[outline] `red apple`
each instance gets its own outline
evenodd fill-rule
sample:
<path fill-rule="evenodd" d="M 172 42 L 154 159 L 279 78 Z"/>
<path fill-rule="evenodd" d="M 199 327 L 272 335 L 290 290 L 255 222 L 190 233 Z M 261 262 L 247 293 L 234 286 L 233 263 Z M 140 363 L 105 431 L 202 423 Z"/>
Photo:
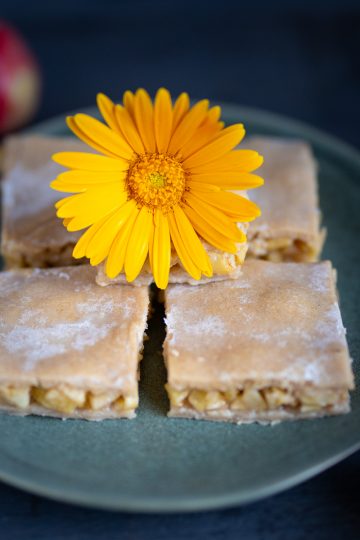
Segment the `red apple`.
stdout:
<path fill-rule="evenodd" d="M 19 33 L 5 22 L 0 20 L 0 135 L 19 127 L 27 122 L 35 113 L 39 103 L 40 93 L 40 74 L 37 62 Z"/>

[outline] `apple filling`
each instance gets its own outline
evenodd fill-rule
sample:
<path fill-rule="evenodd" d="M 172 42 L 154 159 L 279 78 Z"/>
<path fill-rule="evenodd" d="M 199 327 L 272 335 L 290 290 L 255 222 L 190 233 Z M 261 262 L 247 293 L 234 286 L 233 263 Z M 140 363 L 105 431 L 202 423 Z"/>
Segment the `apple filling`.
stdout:
<path fill-rule="evenodd" d="M 253 386 L 249 386 L 243 389 L 230 389 L 226 391 L 218 391 L 214 390 L 208 391 L 196 389 L 176 389 L 167 384 L 166 387 L 171 406 L 175 408 L 192 408 L 199 412 L 226 409 L 234 411 L 261 411 L 274 410 L 283 408 L 303 412 L 315 411 L 338 404 L 347 399 L 347 392 L 342 390 L 306 388 L 300 389 L 290 389 L 271 386 L 260 388 Z"/>
<path fill-rule="evenodd" d="M 138 396 L 124 396 L 117 390 L 112 390 L 101 392 L 94 392 L 64 385 L 57 387 L 46 388 L 31 386 L 18 387 L 9 385 L 10 386 L 0 386 L 0 402 L 18 409 L 26 409 L 32 404 L 37 404 L 49 409 L 62 413 L 71 414 L 77 409 L 95 411 L 99 411 L 111 408 L 118 411 L 133 411 L 138 405 Z"/>
<path fill-rule="evenodd" d="M 9 250 L 3 253 L 5 260 L 5 266 L 7 269 L 16 268 L 42 268 L 77 265 L 84 263 L 84 259 L 77 260 L 72 257 L 72 253 L 74 248 L 74 243 L 69 243 L 58 249 L 52 249 L 48 248 L 36 253 L 21 253 L 16 250 L 13 251 Z"/>
<path fill-rule="evenodd" d="M 273 262 L 313 262 L 317 260 L 321 247 L 322 243 L 320 240 L 319 245 L 312 245 L 300 239 L 282 238 L 269 239 L 258 237 L 254 237 L 250 242 L 249 246 L 248 257 L 261 259 Z"/>
<path fill-rule="evenodd" d="M 213 271 L 213 275 L 228 275 L 233 273 L 240 266 L 244 263 L 248 245 L 247 243 L 237 245 L 238 251 L 234 254 L 208 248 L 206 250 L 212 266 Z M 174 270 L 181 266 L 180 260 L 176 254 L 172 252 L 170 266 L 172 270 Z M 147 259 L 142 270 L 151 274 L 151 268 L 148 260 Z"/>

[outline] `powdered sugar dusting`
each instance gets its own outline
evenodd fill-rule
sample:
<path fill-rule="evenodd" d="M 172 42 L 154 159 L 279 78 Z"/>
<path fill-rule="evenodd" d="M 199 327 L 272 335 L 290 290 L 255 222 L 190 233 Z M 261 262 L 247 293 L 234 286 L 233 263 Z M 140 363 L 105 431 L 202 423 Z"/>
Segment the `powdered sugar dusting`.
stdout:
<path fill-rule="evenodd" d="M 51 207 L 62 195 L 51 189 L 49 185 L 56 177 L 62 169 L 55 163 L 50 161 L 40 167 L 30 170 L 25 168 L 20 164 L 16 164 L 9 172 L 3 184 L 3 197 L 4 205 L 11 213 L 12 219 L 18 219 L 25 216 L 34 215 L 38 213 L 42 210 Z"/>
<path fill-rule="evenodd" d="M 211 315 L 208 316 L 204 315 L 204 316 L 193 321 L 191 333 L 194 337 L 203 336 L 223 336 L 226 331 L 226 325 L 223 320 L 219 317 Z M 176 336 L 179 334 L 183 335 L 183 332 L 186 332 L 186 312 L 183 315 L 184 324 L 179 323 L 179 319 L 178 314 L 173 312 L 166 318 L 166 322 L 168 329 L 168 336 L 172 335 L 172 344 L 176 344 Z M 172 330 L 173 326 L 180 330 L 180 332 L 173 333 Z"/>
<path fill-rule="evenodd" d="M 130 324 L 138 312 L 139 294 L 131 294 L 132 288 L 109 287 L 105 290 L 97 286 L 94 280 L 95 270 L 89 266 L 70 267 L 72 268 L 22 270 L 2 273 L 0 278 L 2 295 L 0 302 L 3 307 L 0 311 L 0 347 L 3 351 L 4 361 L 21 365 L 21 370 L 29 372 L 36 369 L 37 364 L 44 361 L 54 365 L 58 362 L 81 361 L 86 357 L 86 350 L 101 342 L 111 334 L 116 340 L 122 330 L 126 334 Z M 126 356 L 131 345 L 125 339 L 120 352 Z M 139 323 L 139 333 L 145 329 Z M 114 355 L 110 349 L 107 354 Z M 115 329 L 117 334 L 112 334 Z"/>
<path fill-rule="evenodd" d="M 103 318 L 114 312 L 115 309 L 119 309 L 119 306 L 116 306 L 113 298 L 109 298 L 104 294 L 100 296 L 89 291 L 87 295 L 86 302 L 77 304 L 77 309 L 79 313 L 88 317 L 93 314 Z M 131 318 L 136 308 L 135 298 L 130 296 L 126 298 L 126 300 L 121 302 L 121 306 L 122 318 L 125 320 Z"/>
<path fill-rule="evenodd" d="M 346 343 L 345 330 L 342 323 L 341 314 L 337 303 L 333 303 L 325 313 L 323 317 L 318 320 L 315 326 L 315 331 L 319 344 L 323 347 L 327 346 L 333 343 Z"/>
<path fill-rule="evenodd" d="M 216 336 L 223 335 L 226 327 L 223 320 L 219 317 L 215 316 L 206 316 L 199 320 L 195 322 L 193 330 L 194 335 L 211 334 Z"/>
<path fill-rule="evenodd" d="M 60 270 L 57 274 L 58 277 L 66 280 L 69 280 L 70 278 L 69 274 L 65 272 L 61 271 Z"/>
<path fill-rule="evenodd" d="M 97 313 L 102 316 L 112 313 L 114 309 L 114 302 L 111 300 L 106 298 L 102 299 L 98 297 L 96 301 L 92 301 L 80 303 L 76 304 L 76 308 L 79 313 L 83 315 L 89 315 Z M 127 318 L 129 314 L 129 310 L 128 308 L 125 317 Z"/>
<path fill-rule="evenodd" d="M 264 156 L 264 162 L 258 172 L 265 180 L 265 184 L 258 189 L 250 191 L 250 199 L 260 205 L 263 214 L 251 224 L 249 236 L 250 240 L 255 233 L 264 236 L 298 235 L 314 238 L 318 235 L 318 218 L 316 184 L 316 164 L 310 147 L 305 142 L 268 137 L 257 137 L 249 137 L 241 146 L 254 149 Z"/>
<path fill-rule="evenodd" d="M 224 372 L 236 380 L 252 380 L 289 381 L 294 383 L 307 382 L 319 385 L 330 385 L 347 384 L 351 377 L 347 352 L 347 346 L 339 308 L 335 298 L 333 271 L 329 263 L 309 264 L 278 264 L 259 261 L 250 261 L 245 263 L 241 277 L 235 281 L 188 289 L 182 286 L 171 286 L 167 293 L 168 345 L 170 352 L 175 344 L 178 356 L 172 359 L 170 370 L 173 377 L 185 383 L 189 380 L 226 382 Z M 201 356 L 207 360 L 202 364 L 195 360 Z"/>
<path fill-rule="evenodd" d="M 321 293 L 326 293 L 328 287 L 329 277 L 328 268 L 324 265 L 312 265 L 309 269 L 309 284 L 313 291 Z"/>
<path fill-rule="evenodd" d="M 26 371 L 32 370 L 39 361 L 64 354 L 70 350 L 77 351 L 82 351 L 87 347 L 95 345 L 99 340 L 104 339 L 111 329 L 116 326 L 116 321 L 98 327 L 97 321 L 87 320 L 82 320 L 74 323 L 61 323 L 51 326 L 37 326 L 37 327 L 22 325 L 18 325 L 6 335 L 0 333 L 1 340 L 8 353 L 22 356 L 26 360 L 22 368 Z"/>

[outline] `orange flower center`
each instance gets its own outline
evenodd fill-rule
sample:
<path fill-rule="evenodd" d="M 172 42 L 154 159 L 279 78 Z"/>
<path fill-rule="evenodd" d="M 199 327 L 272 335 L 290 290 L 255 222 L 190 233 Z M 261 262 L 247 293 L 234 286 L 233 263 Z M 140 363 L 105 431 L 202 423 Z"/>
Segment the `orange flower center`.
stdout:
<path fill-rule="evenodd" d="M 181 164 L 175 159 L 165 154 L 155 153 L 142 155 L 130 166 L 127 177 L 127 185 L 130 196 L 141 206 L 145 205 L 152 209 L 156 208 L 160 208 L 165 212 L 170 211 L 174 206 L 178 204 L 182 197 L 185 189 L 186 179 L 185 172 Z"/>

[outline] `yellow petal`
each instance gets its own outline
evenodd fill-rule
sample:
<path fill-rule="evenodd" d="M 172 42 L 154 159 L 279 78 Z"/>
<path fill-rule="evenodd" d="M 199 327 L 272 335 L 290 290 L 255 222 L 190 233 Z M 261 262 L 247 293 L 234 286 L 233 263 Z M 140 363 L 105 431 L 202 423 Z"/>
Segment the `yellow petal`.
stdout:
<path fill-rule="evenodd" d="M 63 166 L 73 169 L 79 169 L 91 171 L 124 171 L 128 169 L 128 161 L 118 158 L 112 158 L 89 153 L 79 152 L 59 152 L 52 156 L 53 161 Z"/>
<path fill-rule="evenodd" d="M 190 191 L 201 192 L 218 192 L 221 190 L 220 189 L 217 185 L 213 184 L 207 184 L 204 182 L 198 182 L 196 181 L 196 177 L 194 177 L 194 180 L 187 180 L 186 185 L 186 187 L 190 189 Z"/>
<path fill-rule="evenodd" d="M 168 285 L 171 255 L 171 247 L 169 226 L 167 217 L 163 215 L 162 210 L 156 209 L 154 217 L 154 232 L 152 242 L 152 247 L 151 266 L 155 282 L 158 288 L 165 289 Z"/>
<path fill-rule="evenodd" d="M 145 148 L 136 126 L 132 117 L 126 108 L 119 105 L 117 105 L 115 109 L 116 118 L 125 138 L 129 144 L 134 150 L 138 154 L 145 153 Z"/>
<path fill-rule="evenodd" d="M 134 120 L 135 120 L 134 109 L 134 94 L 130 91 L 126 91 L 123 96 L 123 104 L 126 109 L 132 118 Z"/>
<path fill-rule="evenodd" d="M 72 184 L 68 183 L 66 184 L 57 180 L 55 180 L 50 183 L 50 187 L 56 191 L 62 192 L 73 193 L 78 193 L 86 191 L 87 187 L 86 185 L 82 184 Z"/>
<path fill-rule="evenodd" d="M 67 227 L 71 221 L 73 219 L 71 218 L 66 218 L 63 220 L 63 224 L 66 229 Z"/>
<path fill-rule="evenodd" d="M 244 126 L 241 124 L 236 124 L 222 130 L 211 142 L 184 160 L 183 166 L 190 169 L 200 165 L 215 161 L 227 153 L 240 143 L 245 133 Z"/>
<path fill-rule="evenodd" d="M 223 171 L 233 172 L 234 171 L 251 172 L 261 166 L 263 162 L 263 158 L 256 151 L 243 149 L 245 150 L 234 150 L 216 160 L 209 163 L 199 165 L 191 169 L 191 173 L 211 173 Z"/>
<path fill-rule="evenodd" d="M 73 196 L 66 197 L 57 201 L 54 205 L 55 208 L 58 209 L 59 209 L 64 205 L 71 200 L 76 200 L 74 199 L 78 196 L 76 195 L 71 195 Z"/>
<path fill-rule="evenodd" d="M 201 270 L 197 267 L 195 263 L 192 259 L 187 250 L 183 238 L 182 238 L 178 229 L 174 214 L 171 212 L 167 215 L 169 226 L 171 239 L 175 249 L 183 266 L 185 270 L 193 279 L 198 280 L 201 278 Z"/>
<path fill-rule="evenodd" d="M 188 111 L 190 107 L 190 101 L 189 97 L 187 93 L 183 92 L 177 99 L 174 105 L 173 114 L 173 122 L 172 131 L 173 133 Z"/>
<path fill-rule="evenodd" d="M 194 193 L 203 201 L 218 209 L 232 219 L 234 219 L 239 222 L 246 222 L 254 220 L 254 219 L 262 214 L 258 206 L 253 202 L 239 195 L 223 191 L 219 192 L 208 192 Z"/>
<path fill-rule="evenodd" d="M 216 123 L 219 119 L 221 115 L 221 107 L 219 106 L 215 106 L 209 109 L 206 121 L 208 121 L 212 123 Z"/>
<path fill-rule="evenodd" d="M 153 219 L 153 223 L 154 225 L 151 229 L 149 239 L 149 245 L 148 260 L 151 270 L 153 267 L 153 245 L 154 237 L 155 221 L 155 217 Z M 154 215 L 158 210 L 157 208 L 154 212 Z"/>
<path fill-rule="evenodd" d="M 127 171 L 97 171 L 75 170 L 72 170 L 61 173 L 57 176 L 56 180 L 64 184 L 82 184 L 92 186 L 97 185 L 101 185 L 105 183 L 114 182 L 119 182 L 120 185 L 123 185 L 125 178 L 126 180 Z"/>
<path fill-rule="evenodd" d="M 83 193 L 70 197 L 57 211 L 58 217 L 64 218 L 73 217 L 71 224 L 71 230 L 75 231 L 89 226 L 126 202 L 128 196 L 126 192 L 119 190 L 117 184 L 107 184 L 98 189 L 91 189 Z"/>
<path fill-rule="evenodd" d="M 187 203 L 191 207 L 206 221 L 211 225 L 216 227 L 219 232 L 231 241 L 238 242 L 244 242 L 244 235 L 232 221 L 224 213 L 202 200 L 199 196 L 189 192 L 187 192 L 184 198 Z"/>
<path fill-rule="evenodd" d="M 127 247 L 134 223 L 140 211 L 135 207 L 133 211 L 124 225 L 117 235 L 111 246 L 105 267 L 106 275 L 111 279 L 115 278 L 122 270 L 124 265 Z"/>
<path fill-rule="evenodd" d="M 195 104 L 183 118 L 174 132 L 171 139 L 168 150 L 170 154 L 176 154 L 193 136 L 205 118 L 207 113 L 209 103 L 208 100 L 202 100 Z"/>
<path fill-rule="evenodd" d="M 81 140 L 89 146 L 93 148 L 99 152 L 113 158 L 119 157 L 117 155 L 109 150 L 104 146 L 103 146 L 96 141 L 90 136 L 89 136 L 81 129 L 75 121 L 73 117 L 67 117 L 66 122 L 70 130 Z"/>
<path fill-rule="evenodd" d="M 72 254 L 74 258 L 78 259 L 82 258 L 86 256 L 86 252 L 87 246 L 89 242 L 94 235 L 108 218 L 106 215 L 104 218 L 95 223 L 87 229 L 85 233 L 81 236 L 79 240 L 75 246 Z"/>
<path fill-rule="evenodd" d="M 158 152 L 163 153 L 167 151 L 172 131 L 172 104 L 169 92 L 165 88 L 160 88 L 157 93 L 155 98 L 154 115 L 154 123 L 156 143 Z"/>
<path fill-rule="evenodd" d="M 74 116 L 73 120 L 78 128 L 88 137 L 96 143 L 104 148 L 109 152 L 124 159 L 131 160 L 134 154 L 133 150 L 130 146 L 119 133 L 117 133 L 98 120 L 86 114 L 79 113 Z"/>
<path fill-rule="evenodd" d="M 89 242 L 86 251 L 86 255 L 90 260 L 91 265 L 95 266 L 102 262 L 108 255 L 112 244 L 115 238 L 130 216 L 136 207 L 135 201 L 133 200 L 128 201 L 105 221 L 101 228 L 98 230 Z"/>
<path fill-rule="evenodd" d="M 243 190 L 256 188 L 264 184 L 264 180 L 259 176 L 250 173 L 240 172 L 233 172 L 219 171 L 219 172 L 196 174 L 192 174 L 191 176 L 194 182 L 198 184 L 204 183 L 206 185 L 212 184 L 220 187 L 223 189 L 232 189 Z"/>
<path fill-rule="evenodd" d="M 113 183 L 122 191 L 126 191 L 126 187 L 124 179 L 120 179 L 112 180 L 104 178 L 102 180 L 98 178 L 89 178 L 86 181 L 86 173 L 85 177 L 79 177 L 79 180 L 69 178 L 65 180 L 58 178 L 63 175 L 61 175 L 55 180 L 51 182 L 50 187 L 55 190 L 62 192 L 67 192 L 78 193 L 87 191 L 87 190 L 95 187 L 100 188 L 105 185 Z M 76 172 L 82 172 L 80 171 L 69 171 L 70 174 Z M 62 173 L 65 175 L 66 173 Z"/>
<path fill-rule="evenodd" d="M 155 140 L 153 124 L 153 107 L 149 94 L 143 89 L 138 89 L 135 95 L 134 102 L 134 114 L 137 127 L 145 148 L 149 152 L 155 152 Z"/>
<path fill-rule="evenodd" d="M 128 244 L 126 252 L 125 263 L 125 271 L 127 280 L 130 282 L 134 281 L 140 272 L 148 254 L 150 233 L 153 226 L 153 216 L 147 207 L 143 206 L 141 209 L 134 224 Z"/>
<path fill-rule="evenodd" d="M 221 234 L 198 214 L 198 213 L 185 203 L 184 211 L 192 224 L 194 228 L 201 237 L 207 242 L 211 245 L 220 250 L 226 252 L 235 254 L 237 250 L 235 243 L 230 241 L 229 239 Z"/>
<path fill-rule="evenodd" d="M 204 247 L 183 210 L 178 206 L 174 208 L 174 215 L 179 232 L 181 237 L 184 241 L 185 247 L 191 258 L 199 269 L 208 277 L 212 277 L 212 267 L 208 255 L 205 250 Z"/>
<path fill-rule="evenodd" d="M 221 128 L 219 123 L 213 123 L 206 121 L 198 128 L 193 136 L 182 148 L 181 153 L 183 158 L 186 159 L 205 146 L 214 139 L 219 132 Z"/>
<path fill-rule="evenodd" d="M 101 114 L 108 125 L 112 130 L 121 134 L 121 131 L 118 126 L 115 115 L 115 105 L 112 100 L 102 93 L 97 93 L 97 104 Z"/>

